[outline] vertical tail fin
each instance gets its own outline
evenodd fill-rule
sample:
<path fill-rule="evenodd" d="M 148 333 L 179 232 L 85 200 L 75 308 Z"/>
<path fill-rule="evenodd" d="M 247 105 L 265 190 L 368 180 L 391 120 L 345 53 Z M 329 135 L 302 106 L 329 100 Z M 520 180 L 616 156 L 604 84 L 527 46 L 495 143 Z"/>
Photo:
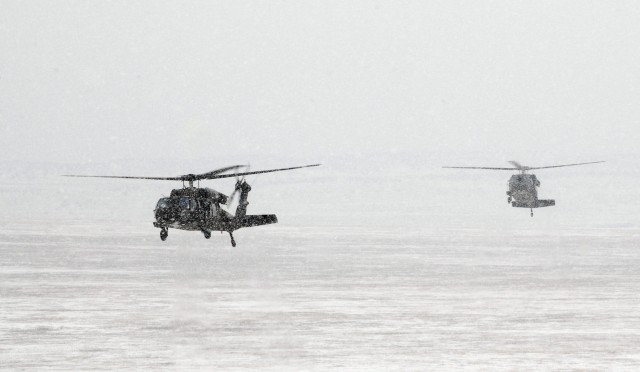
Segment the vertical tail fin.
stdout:
<path fill-rule="evenodd" d="M 252 187 L 245 181 L 239 181 L 236 185 L 236 189 L 240 189 L 241 192 L 238 205 L 236 210 L 235 217 L 238 218 L 242 218 L 246 216 L 246 210 L 249 203 L 247 200 L 248 199 L 248 195 Z"/>

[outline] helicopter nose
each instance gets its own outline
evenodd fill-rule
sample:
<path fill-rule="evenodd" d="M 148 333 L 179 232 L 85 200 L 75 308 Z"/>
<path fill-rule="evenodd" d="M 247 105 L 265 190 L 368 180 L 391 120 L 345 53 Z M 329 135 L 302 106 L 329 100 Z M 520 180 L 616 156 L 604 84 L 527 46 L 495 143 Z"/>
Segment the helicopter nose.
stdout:
<path fill-rule="evenodd" d="M 156 210 L 156 220 L 159 222 L 163 221 L 166 222 L 170 222 L 174 220 L 171 210 L 167 209 L 158 209 L 160 210 Z"/>

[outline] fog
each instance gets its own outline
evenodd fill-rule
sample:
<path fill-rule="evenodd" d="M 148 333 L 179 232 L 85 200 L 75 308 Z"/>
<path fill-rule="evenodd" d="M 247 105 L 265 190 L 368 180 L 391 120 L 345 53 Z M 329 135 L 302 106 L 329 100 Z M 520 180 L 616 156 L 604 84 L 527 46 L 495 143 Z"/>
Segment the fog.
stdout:
<path fill-rule="evenodd" d="M 503 247 L 509 239 L 547 247 L 570 230 L 568 246 L 627 248 L 640 227 L 639 155 L 640 131 L 640 6 L 637 2 L 521 1 L 349 1 L 231 1 L 99 1 L 4 1 L 0 21 L 0 220 L 5 226 L 2 263 L 31 271 L 30 260 L 13 261 L 17 246 L 46 244 L 31 235 L 51 235 L 62 241 L 75 234 L 87 237 L 87 253 L 111 245 L 137 247 L 130 264 L 137 268 L 142 250 L 164 249 L 162 259 L 179 261 L 173 272 L 181 272 L 191 259 L 207 261 L 229 242 L 218 236 L 205 243 L 183 232 L 172 233 L 169 245 L 162 245 L 152 224 L 155 201 L 182 184 L 162 181 L 62 178 L 63 174 L 170 176 L 203 172 L 233 164 L 250 164 L 253 170 L 322 163 L 322 167 L 248 177 L 251 186 L 249 213 L 276 213 L 280 224 L 237 232 L 238 247 L 260 257 L 261 247 L 320 251 L 332 242 L 348 250 L 354 235 L 382 234 L 369 260 L 377 266 L 397 246 L 405 234 L 412 244 L 440 236 L 477 242 L 481 247 Z M 443 165 L 507 167 L 509 159 L 536 166 L 607 160 L 602 164 L 537 171 L 542 199 L 556 199 L 556 206 L 537 209 L 532 219 L 526 209 L 513 208 L 506 203 L 507 181 L 512 172 L 442 169 Z M 200 183 L 228 194 L 233 190 L 233 180 Z M 184 306 L 184 299 L 170 291 L 157 297 Z M 627 290 L 636 291 L 637 271 L 630 267 Z M 194 255 L 167 258 L 166 247 Z M 164 262 L 148 263 L 166 275 Z M 448 259 L 462 260 L 467 252 L 454 252 Z M 305 243 L 302 232 L 321 234 Z M 70 245 L 81 252 L 82 243 L 70 238 Z M 314 366 L 302 360 L 287 366 Z M 493 237 L 502 233 L 506 241 L 496 243 Z M 165 348 L 171 337 L 155 341 Z M 585 243 L 591 235 L 606 238 Z M 290 285 L 299 271 L 285 278 Z M 608 233 L 624 238 L 607 240 Z M 361 275 L 374 275 L 370 266 Z"/>
<path fill-rule="evenodd" d="M 400 4 L 389 2 L 232 2 L 96 2 L 9 2 L 0 15 L 0 85 L 0 141 L 4 181 L 42 182 L 41 175 L 58 175 L 60 168 L 93 174 L 172 175 L 205 171 L 229 164 L 251 163 L 255 169 L 321 162 L 326 166 L 316 184 L 343 181 L 360 191 L 385 185 L 383 194 L 395 200 L 410 192 L 414 204 L 423 201 L 451 205 L 451 176 L 459 183 L 456 201 L 488 208 L 490 195 L 502 194 L 508 174 L 482 174 L 476 171 L 439 171 L 441 165 L 472 165 L 503 166 L 508 159 L 535 166 L 607 159 L 608 164 L 579 169 L 549 170 L 540 175 L 544 187 L 572 177 L 586 177 L 587 182 L 560 183 L 556 189 L 570 188 L 577 195 L 599 205 L 598 214 L 636 203 L 634 189 L 638 141 L 640 38 L 640 9 L 635 2 L 597 3 L 586 6 L 579 2 L 407 2 Z M 334 194 L 313 193 L 323 204 L 341 204 L 358 197 L 336 184 Z M 281 184 L 288 195 L 301 189 L 285 185 L 289 175 L 271 175 L 262 186 Z M 134 189 L 140 185 L 123 180 L 118 187 Z M 363 174 L 380 180 L 376 185 L 357 177 Z M 176 185 L 145 185 L 154 191 Z M 419 185 L 420 192 L 408 191 L 406 183 Z M 80 187 L 77 179 L 63 184 Z"/>
<path fill-rule="evenodd" d="M 116 159 L 181 159 L 228 156 L 236 158 L 271 155 L 312 158 L 329 155 L 382 154 L 403 151 L 418 155 L 439 155 L 430 166 L 476 153 L 498 161 L 514 158 L 535 162 L 589 159 L 636 153 L 638 101 L 640 30 L 636 27 L 640 12 L 636 2 L 596 3 L 586 6 L 580 2 L 431 2 L 240 2 L 56 2 L 19 2 L 5 1 L 1 18 L 2 146 L 6 153 L 3 160 L 100 161 Z"/>

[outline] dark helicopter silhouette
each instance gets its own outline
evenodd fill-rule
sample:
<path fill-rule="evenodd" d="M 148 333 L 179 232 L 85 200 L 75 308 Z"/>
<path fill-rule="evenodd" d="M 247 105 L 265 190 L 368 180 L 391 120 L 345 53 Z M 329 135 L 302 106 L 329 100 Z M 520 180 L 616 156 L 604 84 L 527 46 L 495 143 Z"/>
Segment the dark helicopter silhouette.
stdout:
<path fill-rule="evenodd" d="M 446 166 L 442 168 L 475 169 L 502 170 L 517 170 L 521 173 L 513 175 L 508 182 L 509 190 L 506 192 L 508 196 L 507 202 L 513 207 L 526 208 L 530 208 L 532 218 L 533 216 L 533 208 L 547 207 L 555 205 L 555 200 L 544 200 L 538 199 L 537 188 L 541 186 L 540 182 L 534 174 L 527 174 L 529 170 L 564 167 L 582 165 L 600 163 L 605 161 L 600 161 L 560 165 L 537 167 L 532 167 L 524 166 L 515 161 L 508 161 L 515 167 L 511 168 L 487 167 L 468 167 Z"/>
<path fill-rule="evenodd" d="M 152 224 L 160 230 L 160 237 L 163 241 L 167 239 L 169 228 L 180 229 L 190 231 L 201 231 L 206 239 L 210 239 L 212 231 L 225 231 L 229 233 L 232 246 L 237 246 L 232 232 L 241 228 L 277 223 L 277 218 L 275 214 L 261 215 L 246 215 L 248 195 L 252 187 L 243 178 L 247 175 L 258 174 L 319 166 L 320 164 L 309 165 L 286 168 L 227 174 L 223 173 L 238 170 L 244 166 L 236 165 L 222 168 L 202 174 L 190 174 L 173 177 L 100 176 L 76 175 L 65 175 L 65 177 L 88 177 L 183 181 L 183 189 L 172 189 L 170 196 L 159 199 L 154 210 L 156 221 Z M 213 189 L 199 187 L 199 180 L 236 177 L 235 188 L 231 195 L 227 196 Z M 220 207 L 222 205 L 230 205 L 238 191 L 241 196 L 234 216 Z M 194 181 L 198 181 L 198 187 L 194 187 Z M 184 181 L 188 182 L 188 187 L 184 186 Z M 242 179 L 237 179 L 241 175 Z"/>

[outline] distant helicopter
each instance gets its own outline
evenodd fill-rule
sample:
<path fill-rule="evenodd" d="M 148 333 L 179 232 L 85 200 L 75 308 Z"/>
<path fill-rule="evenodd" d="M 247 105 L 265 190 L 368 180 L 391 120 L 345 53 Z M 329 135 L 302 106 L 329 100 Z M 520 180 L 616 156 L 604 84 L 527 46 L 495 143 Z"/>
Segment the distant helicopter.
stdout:
<path fill-rule="evenodd" d="M 206 239 L 210 239 L 212 231 L 229 232 L 232 247 L 237 246 L 232 232 L 241 228 L 277 223 L 277 218 L 275 214 L 261 215 L 247 215 L 246 210 L 249 203 L 247 199 L 251 186 L 243 179 L 247 175 L 258 174 L 319 166 L 320 164 L 309 165 L 286 168 L 227 174 L 223 173 L 236 170 L 245 166 L 237 165 L 222 168 L 203 174 L 190 174 L 173 177 L 100 176 L 76 175 L 65 175 L 65 177 L 87 177 L 182 181 L 184 188 L 172 190 L 170 196 L 159 199 L 154 210 L 156 221 L 152 224 L 160 230 L 160 237 L 163 241 L 168 238 L 168 228 L 173 228 L 191 231 L 201 231 Z M 199 187 L 199 180 L 236 177 L 235 189 L 229 197 L 213 189 Z M 237 192 L 241 193 L 235 216 L 220 208 L 221 204 L 230 205 Z M 194 187 L 194 181 L 198 181 L 198 187 Z M 183 184 L 188 181 L 188 188 Z M 237 178 L 243 176 L 242 180 Z"/>
<path fill-rule="evenodd" d="M 590 164 L 601 163 L 605 161 L 600 161 L 560 165 L 537 167 L 532 167 L 524 166 L 515 161 L 508 161 L 515 167 L 511 168 L 485 167 L 468 167 L 446 166 L 442 168 L 475 169 L 502 170 L 518 170 L 521 174 L 512 175 L 508 183 L 509 189 L 506 193 L 508 196 L 507 201 L 513 207 L 526 208 L 530 208 L 532 218 L 533 216 L 533 208 L 547 207 L 555 205 L 555 200 L 544 200 L 538 199 L 537 188 L 541 186 L 540 182 L 534 174 L 527 174 L 527 171 L 538 169 L 555 168 Z"/>

